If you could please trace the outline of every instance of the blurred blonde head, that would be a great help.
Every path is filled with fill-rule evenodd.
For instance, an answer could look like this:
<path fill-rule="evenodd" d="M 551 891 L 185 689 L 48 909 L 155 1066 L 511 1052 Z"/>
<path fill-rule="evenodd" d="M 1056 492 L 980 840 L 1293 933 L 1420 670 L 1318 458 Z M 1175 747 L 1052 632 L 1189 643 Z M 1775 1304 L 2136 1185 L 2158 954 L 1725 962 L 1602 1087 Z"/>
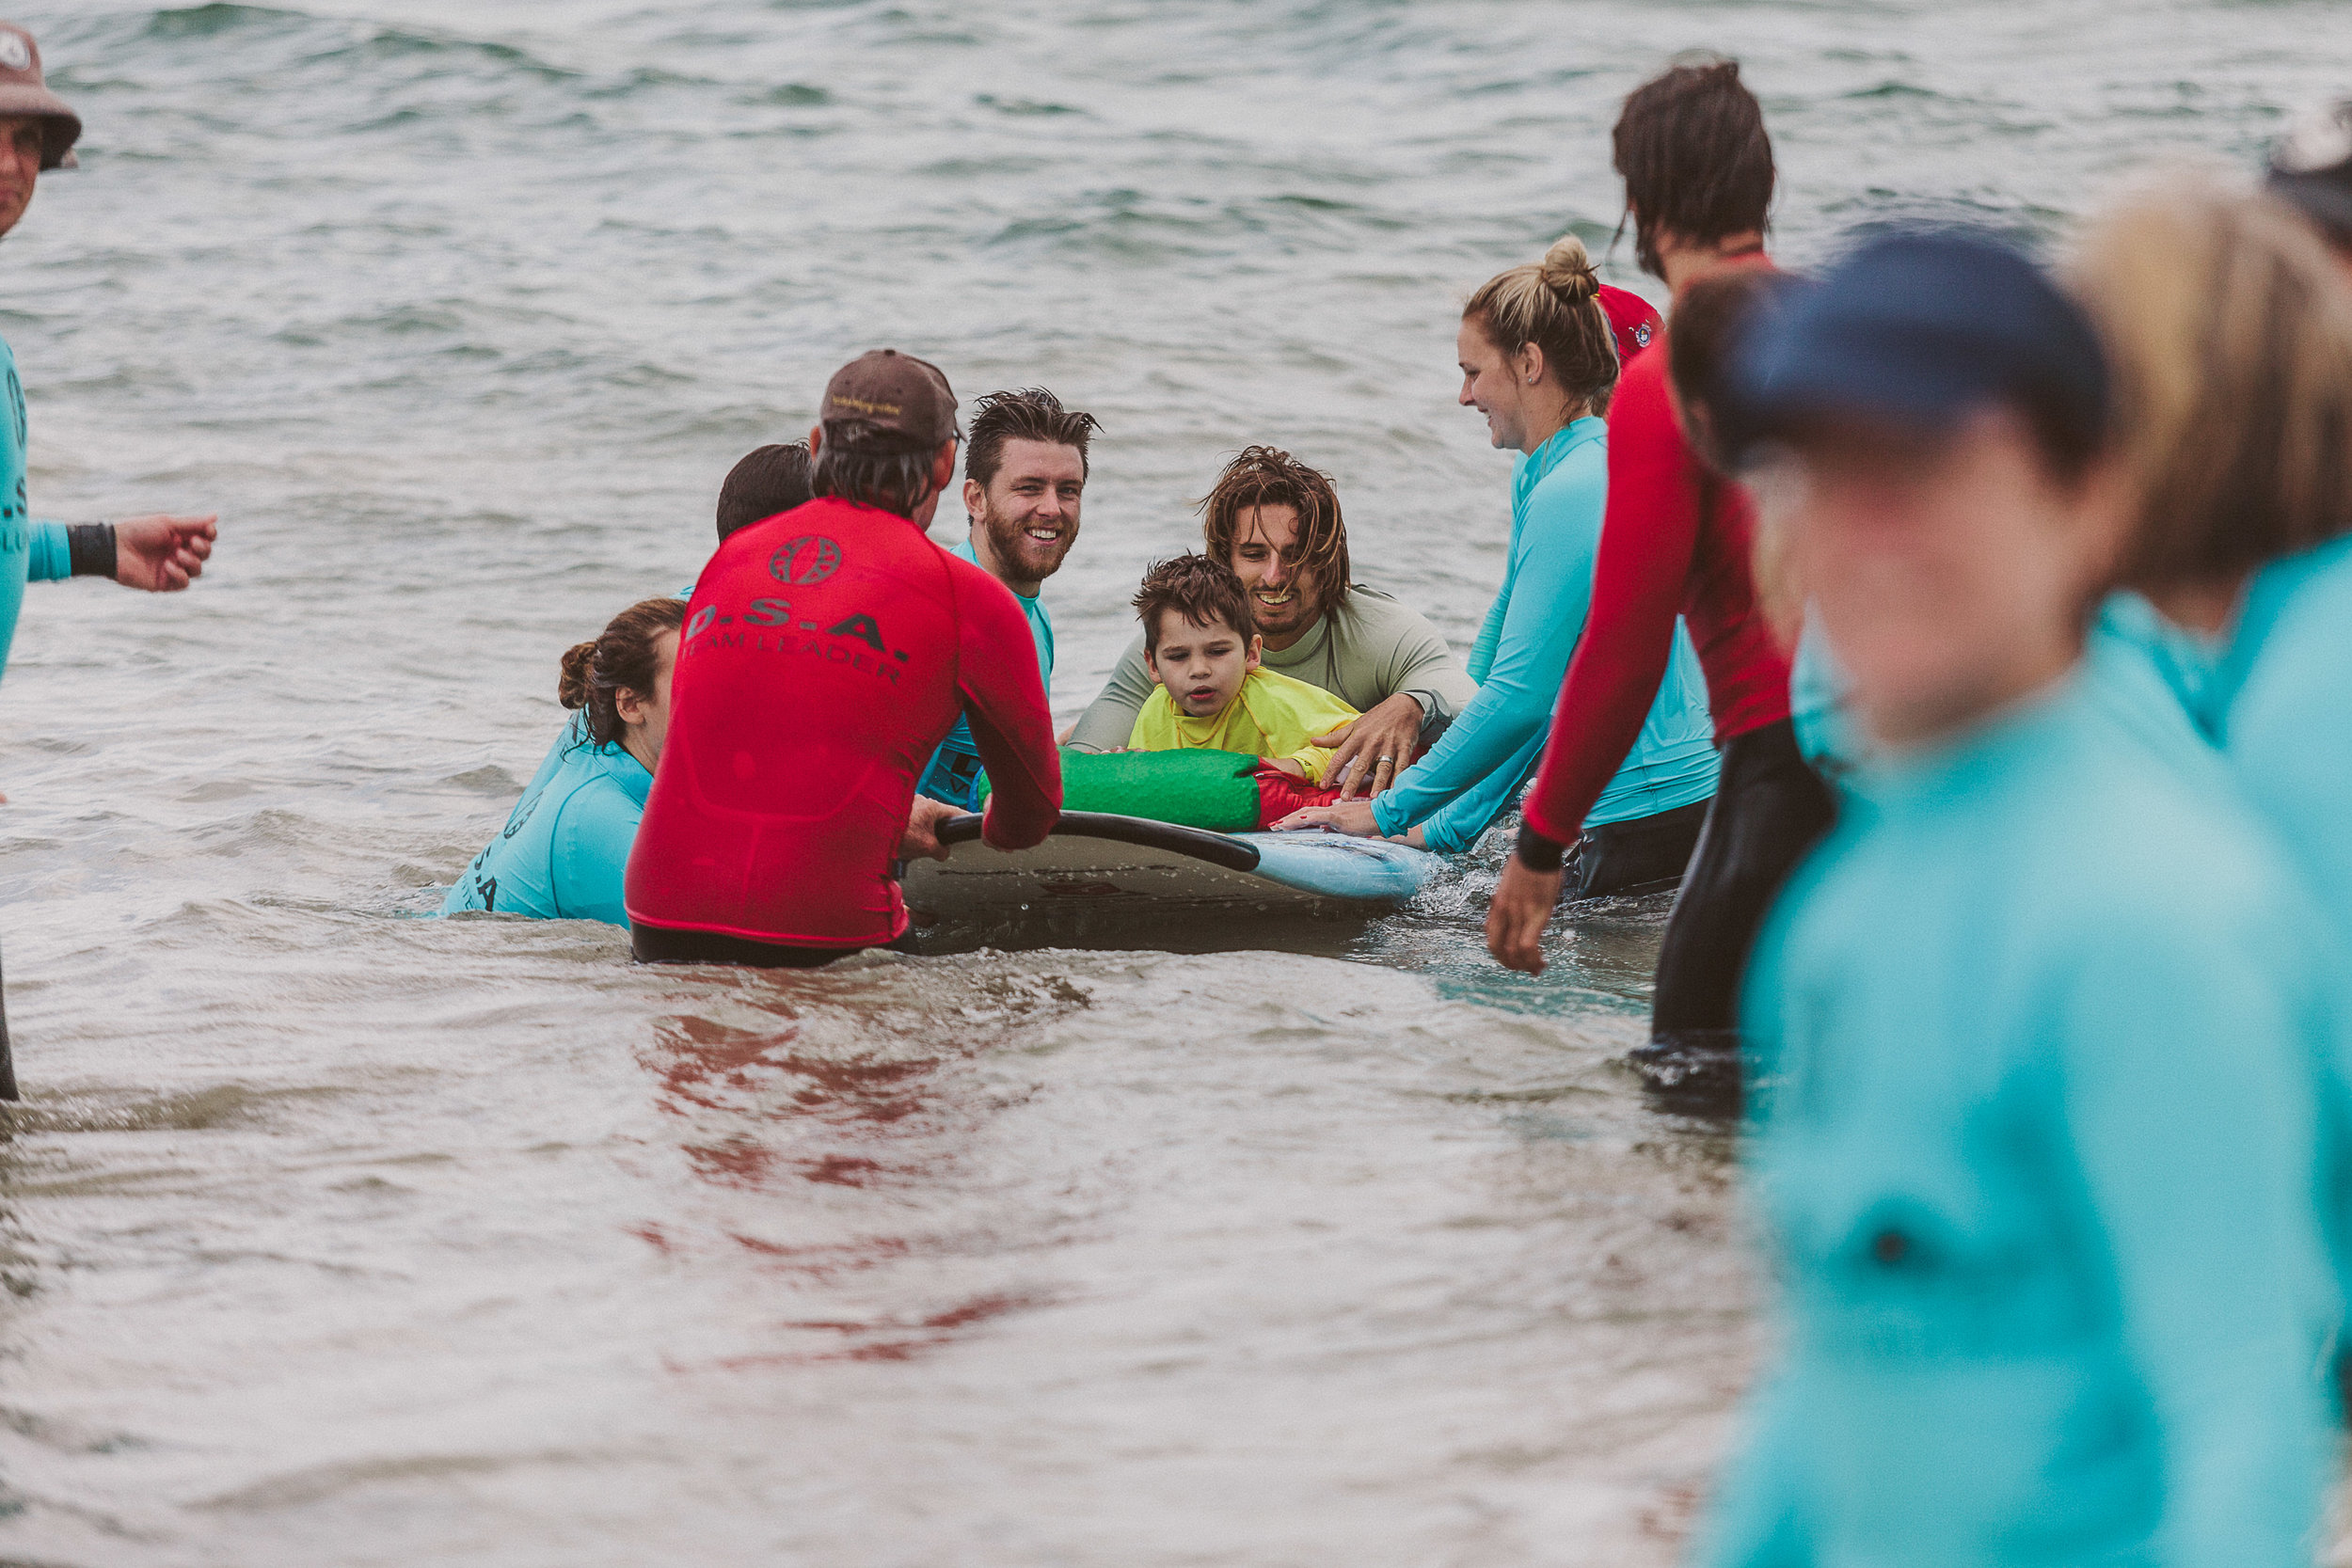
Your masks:
<path fill-rule="evenodd" d="M 2116 449 L 2124 466 L 2136 515 L 2121 566 L 2124 582 L 2159 597 L 2234 586 L 2255 568 L 2352 530 L 2352 293 L 2311 228 L 2273 200 L 2201 175 L 2180 175 L 2131 195 L 2099 216 L 2083 237 L 2068 278 L 2105 339 L 2117 388 Z"/>

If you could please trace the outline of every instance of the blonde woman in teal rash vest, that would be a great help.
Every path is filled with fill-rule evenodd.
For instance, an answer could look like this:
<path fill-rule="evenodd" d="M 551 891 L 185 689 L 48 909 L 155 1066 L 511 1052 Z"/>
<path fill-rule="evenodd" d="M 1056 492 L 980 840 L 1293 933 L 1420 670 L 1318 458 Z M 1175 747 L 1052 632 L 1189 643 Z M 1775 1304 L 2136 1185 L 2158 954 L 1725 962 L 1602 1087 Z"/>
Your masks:
<path fill-rule="evenodd" d="M 2324 912 L 2352 1015 L 2352 270 L 2288 209 L 2265 198 L 2186 181 L 2129 198 L 2092 226 L 2075 263 L 2075 283 L 2105 332 L 2129 414 L 2121 436 L 2137 516 L 2126 574 L 2191 635 L 2217 642 L 2220 657 L 2202 706 L 2228 769 Z M 2316 1049 L 2329 1085 L 2329 1161 L 2322 1204 L 2344 1291 L 2352 1298 L 2352 1029 L 2340 1029 Z"/>
<path fill-rule="evenodd" d="M 1507 572 L 1470 659 L 1479 692 L 1424 758 L 1405 768 L 1386 794 L 1293 812 L 1277 829 L 1324 827 L 1357 835 L 1401 837 L 1433 850 L 1460 853 L 1513 805 L 1541 759 L 1560 686 L 1587 619 L 1608 483 L 1606 410 L 1618 375 L 1618 356 L 1595 272 L 1580 240 L 1555 242 L 1540 263 L 1511 268 L 1484 284 L 1465 304 L 1455 347 L 1464 382 L 1457 401 L 1484 415 L 1494 445 L 1522 453 L 1514 475 Z M 1686 633 L 1677 626 L 1666 671 L 1633 747 L 1584 821 L 1564 892 L 1569 900 L 1673 887 L 1690 860 L 1720 773 L 1704 682 Z"/>
<path fill-rule="evenodd" d="M 2280 1565 L 2309 1562 L 2332 1448 L 2325 1355 L 2342 1316 L 2312 1202 L 2321 1159 L 2312 1041 L 2333 1025 L 2331 952 L 2291 875 L 2216 771 L 2201 785 L 2088 686 L 2083 626 L 2110 581 L 2127 519 L 2106 450 L 2107 379 L 2093 329 L 2032 264 L 1995 240 L 1947 232 L 1876 240 L 1761 326 L 1735 358 L 1743 449 L 1778 453 L 1758 483 L 1788 571 L 1840 655 L 1867 751 L 1836 828 L 1795 874 L 1767 921 L 1742 990 L 1754 1124 L 1746 1148 L 1748 1188 L 1780 1286 L 1781 1351 L 1750 1400 L 1744 1437 L 1715 1498 L 1699 1560 L 1720 1565 Z"/>

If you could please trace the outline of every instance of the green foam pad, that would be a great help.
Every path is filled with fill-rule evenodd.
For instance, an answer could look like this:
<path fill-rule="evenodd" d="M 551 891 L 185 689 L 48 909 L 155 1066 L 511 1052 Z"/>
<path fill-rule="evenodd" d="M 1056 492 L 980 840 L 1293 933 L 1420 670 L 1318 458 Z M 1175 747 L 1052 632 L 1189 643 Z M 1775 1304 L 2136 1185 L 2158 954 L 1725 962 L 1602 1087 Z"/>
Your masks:
<path fill-rule="evenodd" d="M 1255 755 L 1200 749 L 1134 752 L 1098 753 L 1065 749 L 1060 752 L 1065 810 L 1118 814 L 1217 832 L 1251 832 L 1257 827 L 1261 797 L 1253 775 L 1261 760 Z"/>

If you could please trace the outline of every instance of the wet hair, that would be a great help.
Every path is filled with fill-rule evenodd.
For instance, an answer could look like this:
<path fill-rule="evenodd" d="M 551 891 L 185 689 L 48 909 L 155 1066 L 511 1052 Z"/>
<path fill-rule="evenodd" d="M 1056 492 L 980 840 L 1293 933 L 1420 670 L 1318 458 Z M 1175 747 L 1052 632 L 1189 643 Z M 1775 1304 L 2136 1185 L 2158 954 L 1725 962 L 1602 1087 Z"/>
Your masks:
<path fill-rule="evenodd" d="M 1692 448 L 1716 473 L 1729 475 L 1739 442 L 1732 429 L 1738 419 L 1726 380 L 1735 350 L 1747 327 L 1793 283 L 1788 276 L 1762 267 L 1725 267 L 1697 278 L 1684 290 L 1677 303 L 1672 332 L 1667 335 L 1668 374 L 1676 398 L 1680 402 Z M 1690 417 L 1692 409 L 1706 407 L 1709 417 L 1705 427 Z"/>
<path fill-rule="evenodd" d="M 937 448 L 908 451 L 875 452 L 860 451 L 849 442 L 829 439 L 821 443 L 813 455 L 809 483 L 816 497 L 834 497 L 910 518 L 932 492 L 931 472 Z"/>
<path fill-rule="evenodd" d="M 1740 79 L 1740 66 L 1732 59 L 1713 57 L 1676 65 L 1629 94 L 1613 133 L 1613 166 L 1625 182 L 1629 215 L 1634 226 L 1637 256 L 1644 270 L 1663 277 L 1658 236 L 1668 231 L 1688 244 L 1706 245 L 1733 235 L 1764 230 L 1775 182 L 1773 157 L 1759 103 Z"/>
<path fill-rule="evenodd" d="M 719 538 L 723 541 L 740 529 L 802 505 L 813 498 L 810 481 L 811 457 L 805 441 L 769 445 L 755 450 L 738 462 L 723 482 L 717 502 L 716 522 Z"/>
<path fill-rule="evenodd" d="M 558 699 L 566 709 L 584 709 L 584 723 L 590 738 L 598 746 L 617 745 L 628 728 L 616 710 L 617 693 L 625 689 L 649 700 L 654 693 L 659 664 L 658 644 L 662 635 L 681 627 L 686 603 L 673 596 L 644 600 L 618 613 L 596 639 L 574 646 L 562 657 Z"/>
<path fill-rule="evenodd" d="M 1022 439 L 1075 447 L 1081 458 L 1082 474 L 1089 471 L 1088 454 L 1089 435 L 1102 427 L 1092 414 L 1066 409 L 1055 393 L 1040 387 L 988 394 L 977 400 L 965 458 L 966 476 L 986 489 L 1001 467 L 1004 444 L 1010 439 Z"/>
<path fill-rule="evenodd" d="M 2352 301 L 2322 240 L 2292 212 L 2271 200 L 2198 179 L 2174 181 L 2122 202 L 2093 223 L 2075 260 L 2071 279 L 2106 343 L 2117 387 L 2116 447 L 2136 485 L 2137 518 L 2121 567 L 2126 584 L 2153 590 L 2221 584 L 2268 562 L 2352 531 Z"/>
<path fill-rule="evenodd" d="M 1256 634 L 1254 616 L 1240 578 L 1223 562 L 1204 554 L 1187 554 L 1156 563 L 1149 570 L 1132 602 L 1142 622 L 1147 650 L 1155 656 L 1160 643 L 1162 613 L 1178 611 L 1193 624 L 1203 626 L 1221 622 L 1246 640 Z"/>
<path fill-rule="evenodd" d="M 1350 586 L 1351 568 L 1343 519 L 1332 479 L 1272 446 L 1255 445 L 1244 449 L 1224 467 L 1210 494 L 1199 503 L 1207 554 L 1230 568 L 1243 512 L 1268 505 L 1290 505 L 1298 516 L 1298 566 L 1312 573 L 1328 606 L 1338 604 Z"/>
<path fill-rule="evenodd" d="M 1599 302 L 1599 283 L 1584 245 L 1573 235 L 1555 241 L 1540 262 L 1515 267 L 1494 277 L 1470 295 L 1462 311 L 1464 321 L 1475 321 L 1487 340 L 1508 359 L 1531 344 L 1542 352 L 1545 373 L 1595 414 L 1605 413 L 1620 370 L 1613 327 Z"/>

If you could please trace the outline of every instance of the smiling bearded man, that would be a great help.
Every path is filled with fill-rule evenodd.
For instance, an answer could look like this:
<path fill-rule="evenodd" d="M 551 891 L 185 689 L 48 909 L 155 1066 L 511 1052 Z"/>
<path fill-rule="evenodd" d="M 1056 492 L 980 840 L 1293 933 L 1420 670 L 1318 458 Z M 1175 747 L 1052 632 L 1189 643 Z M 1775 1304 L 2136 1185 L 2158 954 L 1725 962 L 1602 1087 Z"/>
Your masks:
<path fill-rule="evenodd" d="M 1056 645 L 1051 619 L 1040 597 L 1043 579 L 1058 570 L 1079 532 L 1082 494 L 1089 475 L 1088 441 L 1100 423 L 1089 414 L 1066 409 L 1051 390 L 1028 388 L 991 394 L 978 400 L 970 431 L 963 498 L 970 523 L 968 538 L 951 551 L 990 572 L 1014 594 L 1029 624 L 1042 674 L 1050 689 Z M 927 768 L 917 793 L 967 810 L 977 810 L 982 768 L 968 726 L 960 720 Z"/>
<path fill-rule="evenodd" d="M 1267 669 L 1320 688 L 1357 708 L 1362 717 L 1313 743 L 1335 752 L 1326 783 L 1344 782 L 1350 796 L 1386 789 L 1402 768 L 1475 698 L 1478 689 L 1442 636 L 1422 616 L 1386 594 L 1353 581 L 1339 499 L 1330 478 L 1282 451 L 1261 445 L 1247 448 L 1231 461 L 1201 505 L 1204 549 L 1211 558 L 1231 566 L 1247 591 Z M 1124 749 L 1138 714 L 1154 689 L 1140 636 L 1124 654 L 1105 689 L 1081 718 L 1069 743 L 1079 750 L 1104 752 Z"/>

